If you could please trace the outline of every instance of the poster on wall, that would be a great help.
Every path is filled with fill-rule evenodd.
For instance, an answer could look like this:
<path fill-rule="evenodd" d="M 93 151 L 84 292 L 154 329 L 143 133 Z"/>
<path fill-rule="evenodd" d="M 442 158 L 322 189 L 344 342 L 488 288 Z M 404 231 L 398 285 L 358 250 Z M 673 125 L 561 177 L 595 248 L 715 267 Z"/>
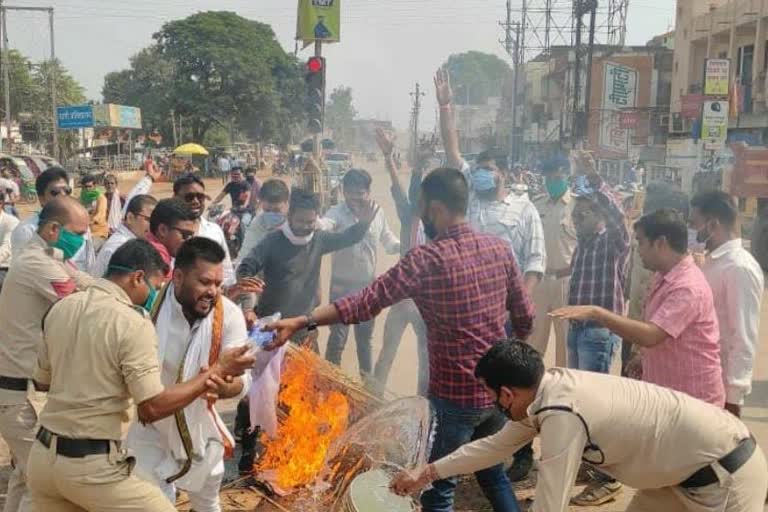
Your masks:
<path fill-rule="evenodd" d="M 729 92 L 730 59 L 707 59 L 705 63 L 704 82 L 704 96 L 728 96 Z"/>
<path fill-rule="evenodd" d="M 604 76 L 602 110 L 600 117 L 600 134 L 599 145 L 601 149 L 626 155 L 629 148 L 630 131 L 622 126 L 626 126 L 626 119 L 622 112 L 636 107 L 637 95 L 638 71 L 625 65 L 607 62 L 604 66 Z"/>
<path fill-rule="evenodd" d="M 702 122 L 701 137 L 704 141 L 707 149 L 714 150 L 722 149 L 725 145 L 728 133 L 729 115 L 729 103 L 726 101 L 706 101 L 703 106 L 702 113 Z"/>

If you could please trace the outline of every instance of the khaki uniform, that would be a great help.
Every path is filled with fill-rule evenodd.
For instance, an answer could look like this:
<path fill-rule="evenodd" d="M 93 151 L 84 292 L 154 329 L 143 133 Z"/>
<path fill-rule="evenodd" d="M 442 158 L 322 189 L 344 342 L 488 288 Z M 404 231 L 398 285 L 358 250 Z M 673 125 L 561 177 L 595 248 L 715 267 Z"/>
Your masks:
<path fill-rule="evenodd" d="M 571 218 L 574 203 L 569 191 L 554 203 L 548 196 L 535 203 L 540 215 L 543 226 L 547 258 L 547 269 L 544 276 L 532 293 L 537 313 L 528 343 L 544 356 L 549 342 L 551 328 L 554 327 L 556 343 L 556 366 L 565 367 L 567 362 L 566 354 L 567 322 L 553 319 L 546 313 L 567 305 L 569 292 L 571 259 L 577 243 L 576 231 Z"/>
<path fill-rule="evenodd" d="M 4 512 L 28 511 L 29 501 L 25 482 L 26 464 L 30 448 L 33 444 L 37 415 L 45 400 L 45 394 L 35 392 L 31 383 L 41 337 L 41 321 L 51 305 L 81 287 L 87 286 L 93 279 L 77 270 L 71 265 L 64 262 L 62 252 L 49 247 L 45 241 L 36 234 L 15 259 L 5 279 L 0 300 L 0 375 L 6 383 L 0 387 L 0 433 L 7 443 L 13 458 L 14 470 L 10 478 Z M 15 382 L 15 386 L 9 384 L 9 380 Z"/>
<path fill-rule="evenodd" d="M 598 464 L 599 470 L 624 483 L 639 490 L 627 510 L 633 512 L 762 512 L 768 484 L 768 468 L 761 448 L 757 446 L 751 458 L 731 475 L 717 462 L 751 435 L 745 424 L 726 411 L 681 393 L 647 383 L 603 374 L 555 368 L 546 372 L 525 421 L 509 423 L 497 434 L 466 445 L 434 465 L 440 478 L 472 473 L 506 459 L 538 435 L 541 439 L 542 450 L 533 512 L 562 512 L 567 510 L 571 489 L 583 457 Z M 709 464 L 719 478 L 719 482 L 705 487 L 685 489 L 678 485 Z M 540 409 L 552 406 L 565 406 L 580 414 L 588 426 L 591 439 L 601 450 L 588 450 L 586 429 L 577 415 L 569 412 L 550 410 L 537 413 Z"/>
<path fill-rule="evenodd" d="M 163 392 L 157 356 L 157 338 L 149 316 L 135 308 L 123 290 L 109 281 L 100 279 L 85 292 L 75 294 L 53 307 L 45 320 L 44 337 L 34 378 L 39 382 L 49 384 L 48 400 L 40 415 L 40 426 L 54 434 L 48 447 L 38 440 L 33 446 L 28 464 L 28 480 L 34 510 L 39 512 L 58 511 L 127 511 L 170 512 L 176 509 L 157 487 L 133 475 L 134 460 L 120 445 L 123 429 L 128 420 L 132 401 L 138 404 Z M 57 445 L 64 438 L 109 441 L 110 453 L 71 458 L 57 453 Z"/>

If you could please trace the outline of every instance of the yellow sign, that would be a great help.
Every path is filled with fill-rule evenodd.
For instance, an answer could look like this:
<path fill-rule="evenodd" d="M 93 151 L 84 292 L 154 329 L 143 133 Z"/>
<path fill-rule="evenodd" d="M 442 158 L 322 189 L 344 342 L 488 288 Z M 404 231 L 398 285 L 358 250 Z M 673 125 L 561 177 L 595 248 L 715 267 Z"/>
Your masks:
<path fill-rule="evenodd" d="M 704 96 L 729 96 L 730 59 L 707 59 L 705 64 L 704 83 Z"/>
<path fill-rule="evenodd" d="M 298 13 L 297 32 L 296 39 L 301 40 L 306 44 L 316 41 L 321 41 L 327 43 L 340 41 L 340 6 L 341 0 L 299 0 Z"/>

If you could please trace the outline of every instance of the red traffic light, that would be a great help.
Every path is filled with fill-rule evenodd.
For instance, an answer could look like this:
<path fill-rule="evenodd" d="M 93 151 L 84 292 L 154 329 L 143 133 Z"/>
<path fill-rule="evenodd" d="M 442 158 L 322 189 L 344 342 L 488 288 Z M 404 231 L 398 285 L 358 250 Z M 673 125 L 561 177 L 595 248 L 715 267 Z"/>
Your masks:
<path fill-rule="evenodd" d="M 310 73 L 318 73 L 322 71 L 324 66 L 324 59 L 321 57 L 311 57 L 307 63 L 307 68 Z"/>

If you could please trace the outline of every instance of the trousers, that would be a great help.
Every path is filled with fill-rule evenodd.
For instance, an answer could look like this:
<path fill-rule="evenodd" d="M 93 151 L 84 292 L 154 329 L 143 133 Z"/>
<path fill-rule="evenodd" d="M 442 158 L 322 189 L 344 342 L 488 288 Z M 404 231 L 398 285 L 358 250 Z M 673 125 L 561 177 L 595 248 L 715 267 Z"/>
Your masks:
<path fill-rule="evenodd" d="M 503 414 L 494 407 L 486 409 L 475 409 L 463 407 L 447 400 L 430 397 L 430 401 L 435 411 L 437 425 L 434 443 L 430 457 L 430 463 L 453 452 L 465 444 L 497 433 L 507 421 Z M 484 494 L 495 512 L 519 512 L 519 507 L 510 482 L 501 463 L 493 467 L 478 471 L 475 476 Z M 452 512 L 457 479 L 451 478 L 434 482 L 431 489 L 422 494 L 421 503 L 423 512 Z"/>
<path fill-rule="evenodd" d="M 406 299 L 392 306 L 389 311 L 384 326 L 383 345 L 375 366 L 374 375 L 377 388 L 380 393 L 384 390 L 405 330 L 409 324 L 412 328 L 417 340 L 417 360 L 418 368 L 417 393 L 422 396 L 426 395 L 428 387 L 429 372 L 426 327 L 416 304 L 410 299 Z"/>
<path fill-rule="evenodd" d="M 568 335 L 568 368 L 608 374 L 610 371 L 613 359 L 621 344 L 621 339 L 605 328 L 592 326 L 583 322 L 572 322 Z"/>
<path fill-rule="evenodd" d="M 627 512 L 652 512 L 669 511 L 692 512 L 762 512 L 768 486 L 768 467 L 762 450 L 758 447 L 751 458 L 732 475 L 722 470 L 720 482 L 702 488 L 686 489 L 679 487 L 670 487 L 638 491 L 627 508 Z"/>
<path fill-rule="evenodd" d="M 535 304 L 537 314 L 535 316 L 532 332 L 527 341 L 532 346 L 544 357 L 549 343 L 551 330 L 554 329 L 556 343 L 555 348 L 556 352 L 555 367 L 565 367 L 567 363 L 566 345 L 568 326 L 566 321 L 553 319 L 547 314 L 556 309 L 566 306 L 569 289 L 570 277 L 558 278 L 545 275 L 539 284 L 535 287 L 532 298 Z"/>
<path fill-rule="evenodd" d="M 8 445 L 12 458 L 13 470 L 8 482 L 8 488 L 3 512 L 26 512 L 31 510 L 31 503 L 26 480 L 28 458 L 35 439 L 36 428 L 38 413 L 44 403 L 44 394 L 33 393 L 40 398 L 32 397 L 22 404 L 0 406 L 0 434 Z"/>
<path fill-rule="evenodd" d="M 361 376 L 365 377 L 372 374 L 372 340 L 375 323 L 375 319 L 353 326 L 357 350 L 358 365 Z M 348 325 L 336 324 L 331 326 L 325 356 L 328 361 L 337 365 L 341 364 L 342 355 L 345 347 L 350 329 Z M 352 294 L 365 286 L 344 286 L 332 283 L 330 294 L 330 301 L 333 302 L 345 296 Z"/>
<path fill-rule="evenodd" d="M 32 447 L 28 464 L 28 482 L 33 512 L 175 512 L 176 508 L 161 491 L 158 487 L 133 475 L 134 459 L 113 443 L 111 453 L 102 455 L 93 455 L 81 458 L 69 458 L 56 454 L 56 436 L 48 449 L 38 441 Z"/>

